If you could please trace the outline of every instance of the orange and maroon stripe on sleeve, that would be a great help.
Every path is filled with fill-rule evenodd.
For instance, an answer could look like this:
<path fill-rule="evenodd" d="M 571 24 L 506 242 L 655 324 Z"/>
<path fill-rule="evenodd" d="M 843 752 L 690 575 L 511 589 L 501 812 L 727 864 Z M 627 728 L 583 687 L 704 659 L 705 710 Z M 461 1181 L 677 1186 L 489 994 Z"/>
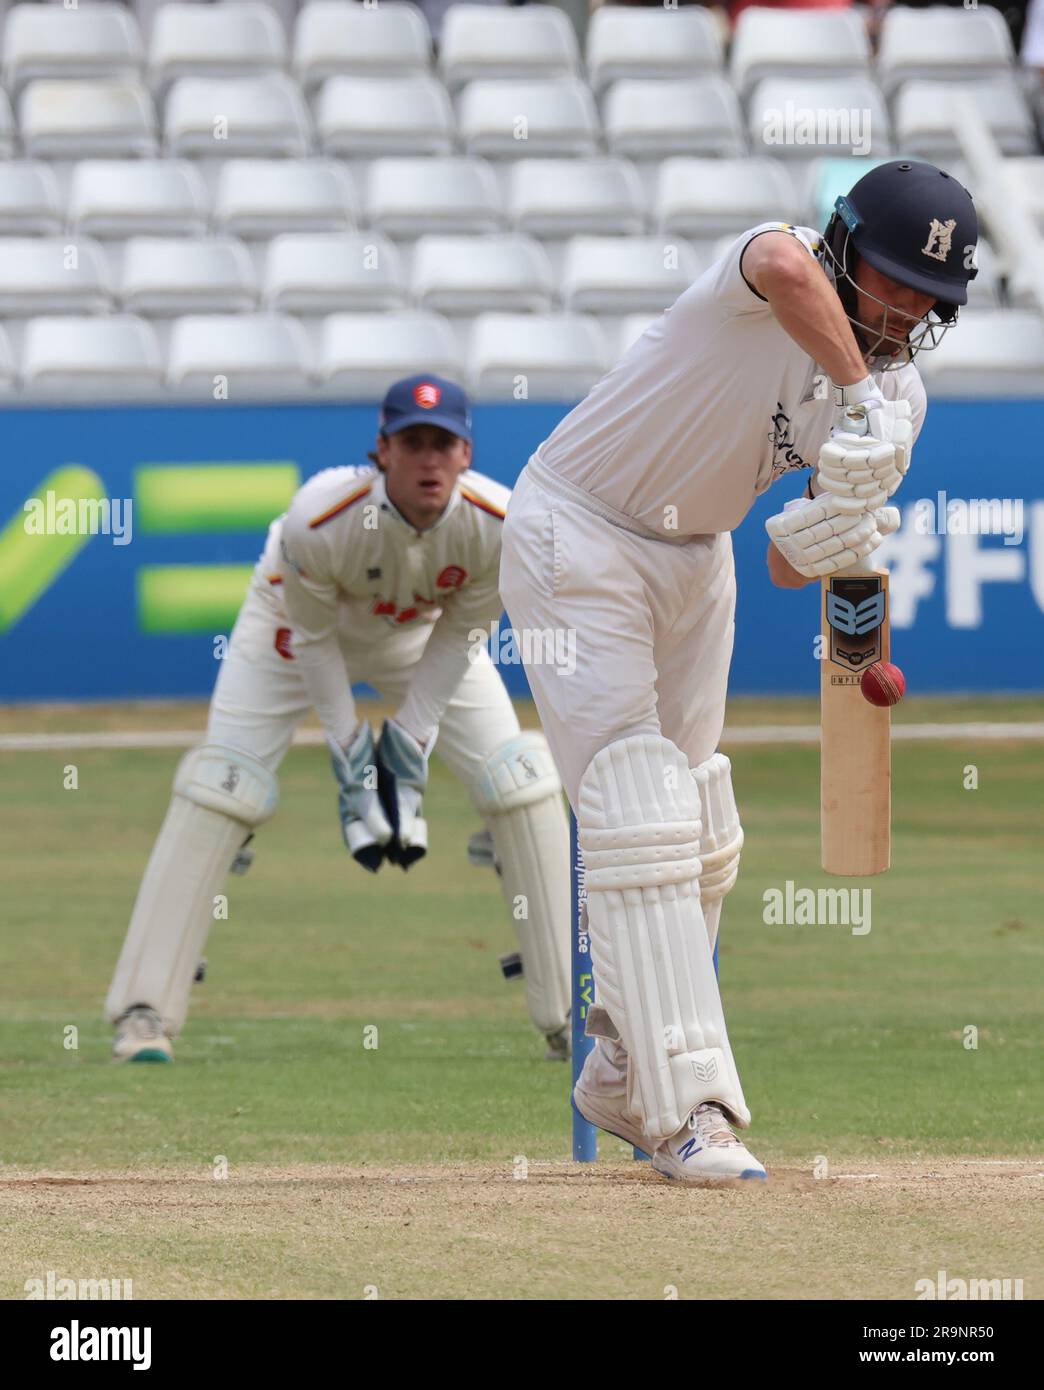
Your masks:
<path fill-rule="evenodd" d="M 503 521 L 506 516 L 506 512 L 461 486 L 460 491 L 462 498 L 478 508 Z"/>
<path fill-rule="evenodd" d="M 367 484 L 357 489 L 348 496 L 323 513 L 311 520 L 308 524 L 310 529 L 316 529 L 346 510 L 359 500 L 370 493 L 373 484 Z"/>

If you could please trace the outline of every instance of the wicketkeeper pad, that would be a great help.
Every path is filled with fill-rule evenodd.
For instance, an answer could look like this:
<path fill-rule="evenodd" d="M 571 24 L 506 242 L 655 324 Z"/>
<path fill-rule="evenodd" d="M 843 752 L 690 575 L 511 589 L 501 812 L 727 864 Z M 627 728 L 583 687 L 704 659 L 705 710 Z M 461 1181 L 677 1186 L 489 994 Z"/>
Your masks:
<path fill-rule="evenodd" d="M 637 734 L 614 742 L 594 756 L 581 781 L 577 816 L 586 868 L 587 908 L 598 998 L 628 1052 L 628 1106 L 653 1145 L 678 1132 L 698 1104 L 708 1100 L 720 1104 L 741 1127 L 750 1119 L 730 1048 L 700 898 L 700 794 L 682 751 L 658 734 Z M 727 867 L 724 856 L 711 871 L 715 876 Z"/>
<path fill-rule="evenodd" d="M 487 759 L 473 787 L 476 807 L 486 820 L 500 867 L 502 891 L 516 929 L 522 960 L 528 1010 L 535 1026 L 546 1034 L 561 1028 L 569 1017 L 570 895 L 569 834 L 560 781 L 544 735 L 525 731 L 507 742 Z"/>
<path fill-rule="evenodd" d="M 252 755 L 212 743 L 189 751 L 180 763 L 175 777 L 172 799 L 146 869 L 105 1006 L 111 1022 L 135 1004 L 148 1005 L 157 1010 L 170 1037 L 177 1034 L 185 1022 L 190 988 L 214 918 L 215 903 L 231 864 L 250 832 L 273 814 L 279 801 L 276 776 Z"/>

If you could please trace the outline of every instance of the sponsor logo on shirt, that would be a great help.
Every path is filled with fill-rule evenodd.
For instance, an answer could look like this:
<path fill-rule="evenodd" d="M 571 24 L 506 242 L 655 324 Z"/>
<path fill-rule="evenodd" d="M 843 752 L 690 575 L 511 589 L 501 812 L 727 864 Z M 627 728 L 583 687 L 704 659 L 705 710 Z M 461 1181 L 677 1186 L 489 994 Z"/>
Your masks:
<path fill-rule="evenodd" d="M 787 472 L 804 468 L 808 466 L 802 456 L 796 449 L 793 437 L 790 417 L 784 412 L 782 403 L 777 401 L 777 412 L 771 417 L 773 428 L 768 437 L 773 449 L 772 475 L 774 480 Z"/>
<path fill-rule="evenodd" d="M 420 615 L 421 607 L 437 607 L 436 601 L 414 592 L 413 597 L 413 604 L 400 609 L 394 600 L 387 600 L 377 597 L 371 606 L 371 612 L 374 616 L 388 618 L 396 625 L 403 625 L 415 621 Z"/>

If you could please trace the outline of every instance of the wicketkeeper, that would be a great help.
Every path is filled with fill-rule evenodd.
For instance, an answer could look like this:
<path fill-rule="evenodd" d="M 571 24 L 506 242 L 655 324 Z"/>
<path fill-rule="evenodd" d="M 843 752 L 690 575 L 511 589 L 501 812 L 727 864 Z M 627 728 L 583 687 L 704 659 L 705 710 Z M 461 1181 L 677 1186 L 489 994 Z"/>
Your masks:
<path fill-rule="evenodd" d="M 225 877 L 255 832 L 277 810 L 277 772 L 296 727 L 312 708 L 318 711 L 329 745 L 345 845 L 359 865 L 375 873 L 388 861 L 409 870 L 428 851 L 423 802 L 433 744 L 464 786 L 486 826 L 520 950 L 529 1011 L 554 1060 L 568 1055 L 569 876 L 567 827 L 560 782 L 543 735 L 521 730 L 511 701 L 484 645 L 474 637 L 500 617 L 499 566 L 507 488 L 471 470 L 472 440 L 469 404 L 457 384 L 424 374 L 391 387 L 382 405 L 374 466 L 330 468 L 314 476 L 297 492 L 286 515 L 273 522 L 217 680 L 205 742 L 184 756 L 175 777 L 172 800 L 146 869 L 106 1003 L 117 1059 L 167 1060 L 186 1016 L 189 994 Z M 351 691 L 352 682 L 367 682 L 398 707 L 376 735 L 359 715 Z"/>
<path fill-rule="evenodd" d="M 973 269 L 978 224 L 970 195 L 956 180 L 929 164 L 895 161 L 872 170 L 841 200 L 825 234 L 775 221 L 750 229 L 668 309 L 537 449 L 513 493 L 505 528 L 501 588 L 514 628 L 575 630 L 575 673 L 560 679 L 538 665 L 527 671 L 541 719 L 577 819 L 586 863 L 587 906 L 597 997 L 586 1028 L 597 1039 L 573 1094 L 585 1118 L 648 1152 L 659 1172 L 683 1179 L 765 1177 L 765 1170 L 731 1130 L 751 1122 L 726 1028 L 712 957 L 723 899 L 736 881 L 743 837 L 727 758 L 718 752 L 733 637 L 735 586 L 730 534 L 772 482 L 793 470 L 815 468 L 807 500 L 769 520 L 769 571 L 775 583 L 794 587 L 860 560 L 899 524 L 897 510 L 885 505 L 904 476 L 925 409 L 925 395 L 913 357 L 936 344 L 965 301 Z M 844 428 L 852 409 L 869 428 L 863 437 Z"/>

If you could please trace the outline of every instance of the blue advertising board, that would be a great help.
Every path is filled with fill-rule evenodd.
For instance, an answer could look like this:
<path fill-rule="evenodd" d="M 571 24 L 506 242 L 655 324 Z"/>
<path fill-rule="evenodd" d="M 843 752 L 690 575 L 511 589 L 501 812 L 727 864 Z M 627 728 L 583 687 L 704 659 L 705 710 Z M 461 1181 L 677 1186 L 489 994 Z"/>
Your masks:
<path fill-rule="evenodd" d="M 262 546 L 267 522 L 281 510 L 296 485 L 322 467 L 364 461 L 375 434 L 376 408 L 356 405 L 222 406 L 5 410 L 2 414 L 4 446 L 0 474 L 0 701 L 204 697 L 213 688 L 215 615 L 231 615 Z M 1044 691 L 1044 536 L 1044 400 L 933 403 L 900 497 L 904 524 L 885 554 L 892 573 L 893 658 L 904 668 L 912 692 Z M 735 535 L 738 583 L 737 634 L 731 685 L 733 693 L 810 694 L 819 687 L 813 644 L 819 621 L 817 585 L 796 593 L 775 590 L 766 579 L 764 519 L 800 490 L 804 474 L 786 478 L 762 497 Z M 475 409 L 475 467 L 509 485 L 566 407 L 534 404 L 481 405 Z M 64 495 L 109 501 L 109 533 L 60 535 L 59 500 Z M 502 668 L 510 689 L 524 691 L 524 676 L 517 666 Z"/>

